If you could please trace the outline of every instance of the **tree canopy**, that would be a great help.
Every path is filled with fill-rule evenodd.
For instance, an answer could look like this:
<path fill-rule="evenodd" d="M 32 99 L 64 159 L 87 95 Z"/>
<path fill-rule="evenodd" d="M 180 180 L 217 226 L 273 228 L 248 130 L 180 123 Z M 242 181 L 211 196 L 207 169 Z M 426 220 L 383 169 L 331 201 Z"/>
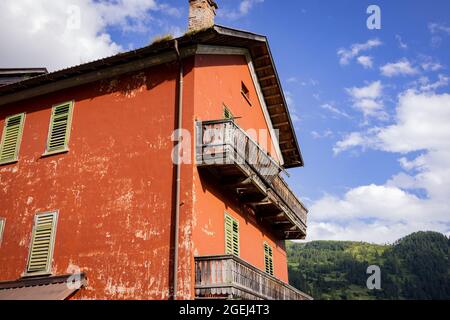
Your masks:
<path fill-rule="evenodd" d="M 316 299 L 334 300 L 373 299 L 418 299 L 422 300 L 433 299 L 450 300 L 450 264 L 449 253 L 450 239 L 442 234 L 434 232 L 417 232 L 403 238 L 391 245 L 380 245 L 357 242 L 331 241 L 315 241 L 307 243 L 288 242 L 289 279 L 292 285 L 311 295 Z M 378 265 L 381 269 L 381 290 L 369 290 L 366 286 L 366 281 L 369 276 L 366 272 L 369 265 Z"/>

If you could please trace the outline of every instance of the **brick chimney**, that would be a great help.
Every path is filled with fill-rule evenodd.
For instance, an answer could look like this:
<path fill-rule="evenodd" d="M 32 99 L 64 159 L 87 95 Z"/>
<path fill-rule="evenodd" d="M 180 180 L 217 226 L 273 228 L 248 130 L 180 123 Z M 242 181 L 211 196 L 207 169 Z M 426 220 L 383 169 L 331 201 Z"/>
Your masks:
<path fill-rule="evenodd" d="M 214 21 L 216 13 L 218 6 L 214 0 L 189 0 L 189 21 L 188 32 L 193 32 L 208 28 L 214 26 Z"/>

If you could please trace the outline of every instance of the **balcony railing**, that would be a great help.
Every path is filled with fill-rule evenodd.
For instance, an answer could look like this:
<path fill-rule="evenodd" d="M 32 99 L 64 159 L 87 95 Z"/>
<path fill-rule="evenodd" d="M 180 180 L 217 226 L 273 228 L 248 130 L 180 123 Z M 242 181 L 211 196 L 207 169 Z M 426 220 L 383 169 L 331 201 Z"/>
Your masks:
<path fill-rule="evenodd" d="M 285 181 L 278 175 L 273 181 L 271 186 L 277 193 L 280 197 L 291 209 L 297 216 L 300 220 L 302 224 L 306 226 L 307 220 L 307 210 L 303 204 L 295 195 L 291 190 Z"/>
<path fill-rule="evenodd" d="M 261 199 L 252 202 L 256 210 L 264 211 L 264 217 L 281 227 L 286 238 L 293 239 L 300 239 L 306 236 L 307 210 L 280 176 L 281 168 L 269 154 L 232 120 L 221 120 L 217 121 L 197 122 L 197 164 L 202 167 L 216 168 L 221 178 L 236 178 L 230 181 L 224 179 L 221 185 L 231 184 L 243 195 L 247 192 L 244 198 L 253 199 L 260 193 Z M 286 219 L 280 218 L 280 212 L 285 212 Z M 238 167 L 239 171 L 229 169 L 233 166 Z M 249 184 L 255 188 L 250 189 Z"/>
<path fill-rule="evenodd" d="M 201 149 L 198 155 L 203 163 L 208 164 L 229 164 L 233 162 L 237 162 L 241 164 L 248 164 L 263 178 L 270 183 L 277 177 L 281 169 L 277 163 L 243 130 L 235 124 L 234 120 L 221 120 L 217 121 L 211 121 L 200 123 L 198 127 L 200 132 L 199 140 L 197 146 Z M 222 155 L 228 151 L 233 152 L 233 157 L 223 157 Z"/>
<path fill-rule="evenodd" d="M 259 300 L 311 300 L 311 297 L 276 278 L 264 272 L 235 256 L 228 255 L 224 256 L 195 257 L 195 265 L 196 277 L 195 281 L 196 299 L 215 299 L 219 298 L 226 299 Z"/>

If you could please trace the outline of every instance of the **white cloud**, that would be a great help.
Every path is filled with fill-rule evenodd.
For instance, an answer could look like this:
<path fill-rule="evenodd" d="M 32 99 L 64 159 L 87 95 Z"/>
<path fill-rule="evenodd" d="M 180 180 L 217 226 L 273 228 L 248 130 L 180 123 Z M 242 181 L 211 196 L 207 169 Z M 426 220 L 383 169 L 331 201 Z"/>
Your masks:
<path fill-rule="evenodd" d="M 261 3 L 265 0 L 242 0 L 239 7 L 239 12 L 244 15 L 248 14 L 248 13 L 256 3 Z"/>
<path fill-rule="evenodd" d="M 421 230 L 428 230 L 439 231 L 446 234 L 445 228 L 441 224 L 422 222 L 424 223 L 419 223 L 412 221 L 408 223 L 396 222 L 388 224 L 380 221 L 372 223 L 366 223 L 359 221 L 352 221 L 346 224 L 342 224 L 322 222 L 311 222 L 308 231 L 309 233 L 308 240 L 335 240 L 362 241 L 382 244 L 391 243 L 411 233 Z"/>
<path fill-rule="evenodd" d="M 181 15 L 181 11 L 177 8 L 172 7 L 167 4 L 160 4 L 155 0 L 114 0 L 116 1 L 100 2 L 93 2 L 93 6 L 99 15 L 105 25 L 114 26 L 118 26 L 122 31 L 139 32 L 144 32 L 148 30 L 148 24 L 152 18 L 149 14 L 150 11 L 156 11 L 179 17 Z"/>
<path fill-rule="evenodd" d="M 432 61 L 429 61 L 422 63 L 421 66 L 425 71 L 438 71 L 442 69 L 443 69 L 443 67 L 440 63 Z"/>
<path fill-rule="evenodd" d="M 355 87 L 345 90 L 355 99 L 376 99 L 382 96 L 382 85 L 380 81 L 376 81 L 364 87 Z"/>
<path fill-rule="evenodd" d="M 383 75 L 387 77 L 392 77 L 402 75 L 415 75 L 419 73 L 419 71 L 414 67 L 411 64 L 407 59 L 402 59 L 394 63 L 389 63 L 381 67 L 380 70 L 382 74 Z"/>
<path fill-rule="evenodd" d="M 218 15 L 227 19 L 231 20 L 235 20 L 243 17 L 247 15 L 248 15 L 251 10 L 256 4 L 262 3 L 265 1 L 263 0 L 241 0 L 239 5 L 237 9 L 235 9 L 231 10 L 226 8 L 222 8 L 218 11 Z"/>
<path fill-rule="evenodd" d="M 140 32 L 147 31 L 152 20 L 149 14 L 156 11 L 171 15 L 178 15 L 177 10 L 167 5 L 160 4 L 154 0 L 120 0 L 105 2 L 100 2 L 92 0 L 61 0 L 57 1 L 47 0 L 34 1 L 30 0 L 2 0 L 0 4 L 0 30 L 9 30 L 5 32 L 0 32 L 0 40 L 3 45 L 0 55 L 0 59 L 2 67 L 47 67 L 51 70 L 59 69 L 75 65 L 115 54 L 124 50 L 122 46 L 113 41 L 108 33 L 107 28 L 119 28 L 125 32 Z"/>
<path fill-rule="evenodd" d="M 315 139 L 320 139 L 329 138 L 333 137 L 334 134 L 332 130 L 328 129 L 320 133 L 316 131 L 312 131 L 311 134 L 311 136 Z"/>
<path fill-rule="evenodd" d="M 287 79 L 287 83 L 296 84 L 298 84 L 304 87 L 309 86 L 310 86 L 314 87 L 319 85 L 319 82 L 316 80 L 312 79 L 304 80 L 300 81 L 297 77 L 291 77 Z"/>
<path fill-rule="evenodd" d="M 380 242 L 392 241 L 409 233 L 420 230 L 432 230 L 448 234 L 450 230 L 450 166 L 450 130 L 448 126 L 450 119 L 450 95 L 431 92 L 423 92 L 408 90 L 400 94 L 397 106 L 395 122 L 391 125 L 379 128 L 372 128 L 364 132 L 354 132 L 337 143 L 335 147 L 339 152 L 355 147 L 369 148 L 404 155 L 398 160 L 404 171 L 394 175 L 383 185 L 366 185 L 351 189 L 341 197 L 327 195 L 313 204 L 311 208 L 311 222 L 310 235 L 312 239 L 338 239 L 361 240 Z M 426 193 L 425 197 L 416 196 L 419 189 Z"/>
<path fill-rule="evenodd" d="M 336 115 L 347 118 L 351 118 L 347 113 L 328 103 L 321 105 L 321 108 L 330 112 Z"/>
<path fill-rule="evenodd" d="M 421 150 L 450 149 L 450 132 L 448 124 L 450 120 L 450 94 L 418 93 L 409 89 L 400 96 L 397 111 L 397 117 L 396 124 L 382 129 L 378 134 L 384 150 L 392 152 L 397 152 L 406 153 Z"/>
<path fill-rule="evenodd" d="M 369 69 L 373 68 L 373 57 L 367 56 L 360 56 L 357 58 L 357 62 L 363 66 L 364 68 Z"/>
<path fill-rule="evenodd" d="M 339 61 L 341 65 L 347 65 L 353 58 L 357 57 L 360 53 L 382 45 L 382 42 L 378 39 L 373 39 L 369 40 L 365 43 L 360 43 L 352 44 L 350 48 L 348 49 L 342 48 L 337 51 L 337 53 L 339 57 Z"/>
<path fill-rule="evenodd" d="M 313 79 L 310 79 L 306 81 L 302 81 L 301 84 L 303 86 L 312 86 L 314 87 L 319 85 L 319 82 L 318 81 Z"/>
<path fill-rule="evenodd" d="M 449 77 L 446 76 L 439 73 L 437 81 L 431 84 L 429 78 L 425 77 L 421 77 L 418 82 L 420 83 L 418 90 L 423 91 L 434 91 L 438 89 L 439 88 L 448 86 L 449 82 Z"/>
<path fill-rule="evenodd" d="M 285 96 L 286 100 L 289 110 L 292 122 L 300 122 L 301 120 L 301 119 L 296 109 L 296 104 L 293 96 L 291 92 L 289 91 L 285 91 Z"/>
<path fill-rule="evenodd" d="M 387 220 L 399 220 L 408 215 L 412 219 L 418 219 L 422 216 L 420 203 L 420 199 L 397 188 L 384 186 L 372 185 L 368 185 L 355 188 L 350 190 L 341 198 L 327 195 L 311 207 L 311 211 L 314 212 L 314 219 L 319 220 L 340 222 L 356 219 L 363 219 L 368 220 L 372 219 Z"/>
<path fill-rule="evenodd" d="M 436 23 L 429 23 L 428 27 L 430 32 L 432 35 L 431 41 L 431 45 L 434 47 L 438 47 L 441 45 L 442 41 L 442 36 L 440 35 L 450 35 L 450 26 L 449 28 L 446 24 Z"/>
<path fill-rule="evenodd" d="M 349 134 L 342 140 L 337 142 L 333 149 L 334 154 L 337 155 L 342 152 L 358 146 L 361 147 L 365 144 L 366 140 L 366 139 L 361 133 L 357 132 L 354 132 Z"/>
<path fill-rule="evenodd" d="M 432 92 L 418 92 L 414 90 L 408 90 L 400 95 L 398 105 L 396 111 L 396 124 L 380 128 L 372 128 L 364 133 L 356 132 L 361 138 L 358 143 L 351 144 L 354 146 L 358 145 L 395 153 L 406 153 L 423 150 L 431 150 L 447 148 L 450 150 L 450 132 L 448 124 L 450 120 L 450 94 L 436 94 Z M 338 143 L 345 143 L 345 139 Z M 356 141 L 353 137 L 352 141 Z"/>
<path fill-rule="evenodd" d="M 440 33 L 444 33 L 450 35 L 450 27 L 444 24 L 434 23 L 430 23 L 428 26 L 429 29 L 432 34 Z"/>
<path fill-rule="evenodd" d="M 382 93 L 383 87 L 380 81 L 375 81 L 364 87 L 355 87 L 346 89 L 353 102 L 353 106 L 358 110 L 363 113 L 364 117 L 366 121 L 371 117 L 381 120 L 384 120 L 388 118 L 387 114 L 384 110 L 382 99 Z"/>
<path fill-rule="evenodd" d="M 400 35 L 396 35 L 396 40 L 397 38 L 399 48 L 407 50 L 405 49 L 408 49 L 408 45 L 404 42 L 403 41 L 401 36 Z"/>

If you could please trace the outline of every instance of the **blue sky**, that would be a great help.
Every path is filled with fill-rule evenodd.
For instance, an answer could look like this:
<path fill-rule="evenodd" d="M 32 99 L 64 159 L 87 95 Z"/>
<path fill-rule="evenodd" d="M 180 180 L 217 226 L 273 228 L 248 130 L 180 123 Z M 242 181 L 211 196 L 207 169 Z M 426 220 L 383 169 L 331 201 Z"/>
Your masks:
<path fill-rule="evenodd" d="M 289 183 L 310 208 L 309 240 L 320 239 L 360 240 L 382 243 L 391 242 L 413 231 L 434 230 L 450 234 L 450 141 L 450 130 L 446 127 L 450 120 L 449 70 L 450 66 L 450 2 L 445 0 L 422 1 L 304 0 L 217 0 L 220 7 L 216 23 L 267 35 L 288 100 L 306 164 L 304 168 L 292 170 Z M 31 66 L 45 65 L 54 70 L 118 52 L 147 45 L 154 37 L 170 33 L 181 36 L 187 25 L 188 1 L 162 0 L 103 1 L 83 0 L 54 2 L 46 0 L 19 3 L 7 0 L 0 5 L 0 39 L 12 49 L 0 52 L 0 62 L 5 66 L 15 66 L 19 63 Z M 381 30 L 368 30 L 366 8 L 373 3 L 381 8 Z M 82 24 L 65 32 L 59 31 L 66 22 L 67 7 L 76 3 Z M 53 57 L 45 48 L 46 42 L 54 47 Z M 2 23 L 15 33 L 5 33 Z"/>

